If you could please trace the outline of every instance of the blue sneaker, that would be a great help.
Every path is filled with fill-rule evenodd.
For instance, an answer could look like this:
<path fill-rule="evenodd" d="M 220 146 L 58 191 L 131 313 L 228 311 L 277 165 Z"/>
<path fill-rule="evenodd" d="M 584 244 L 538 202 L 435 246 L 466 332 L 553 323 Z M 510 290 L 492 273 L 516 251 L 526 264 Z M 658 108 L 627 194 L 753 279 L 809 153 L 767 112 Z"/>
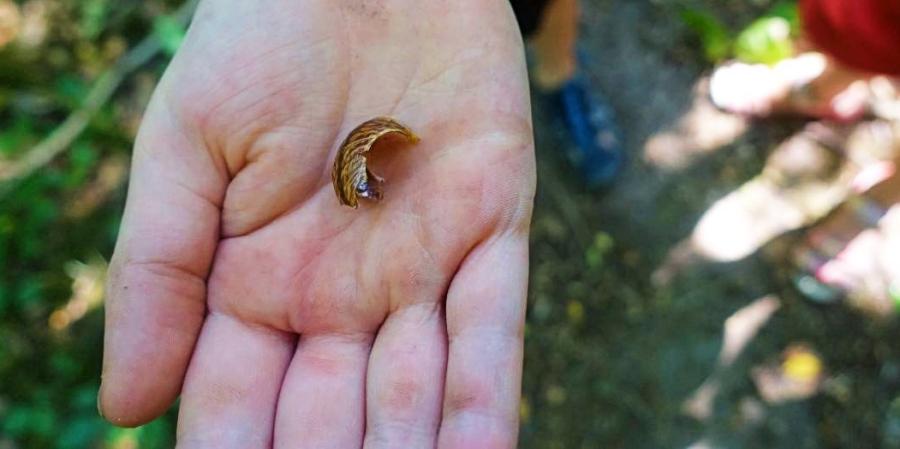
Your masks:
<path fill-rule="evenodd" d="M 589 90 L 587 83 L 582 76 L 576 76 L 550 94 L 552 100 L 559 108 L 569 134 L 575 146 L 567 152 L 570 160 L 580 171 L 588 186 L 593 188 L 608 187 L 619 173 L 624 159 L 622 150 L 620 133 L 616 125 L 612 110 L 603 98 Z"/>

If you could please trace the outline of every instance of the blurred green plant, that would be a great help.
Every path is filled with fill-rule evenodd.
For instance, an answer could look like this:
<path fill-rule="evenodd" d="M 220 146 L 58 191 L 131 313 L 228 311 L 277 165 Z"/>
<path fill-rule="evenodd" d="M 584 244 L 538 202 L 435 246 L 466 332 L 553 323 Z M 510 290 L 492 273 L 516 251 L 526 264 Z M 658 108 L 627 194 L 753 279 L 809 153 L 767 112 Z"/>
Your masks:
<path fill-rule="evenodd" d="M 737 36 L 734 45 L 734 55 L 740 60 L 745 62 L 772 65 L 792 55 L 794 50 L 793 40 L 789 22 L 783 17 L 765 17 L 754 22 Z"/>
<path fill-rule="evenodd" d="M 696 34 L 702 44 L 705 56 L 708 61 L 715 63 L 721 62 L 731 55 L 733 40 L 726 26 L 715 16 L 708 12 L 694 9 L 686 9 L 681 11 L 680 18 L 685 25 Z"/>
<path fill-rule="evenodd" d="M 109 0 L 85 0 L 81 2 L 80 21 L 80 30 L 84 38 L 89 39 L 96 39 L 100 34 L 106 23 L 106 19 L 111 6 Z"/>
<path fill-rule="evenodd" d="M 735 34 L 731 33 L 726 25 L 716 16 L 704 10 L 690 9 L 683 9 L 680 14 L 681 20 L 697 37 L 702 45 L 706 59 L 714 65 L 732 57 L 745 62 L 772 65 L 792 55 L 794 51 L 794 43 L 799 31 L 799 17 L 796 1 L 783 1 L 776 4 L 766 13 Z"/>
<path fill-rule="evenodd" d="M 111 68 L 140 69 L 143 77 L 158 78 L 168 58 L 153 58 L 157 51 L 143 43 L 152 35 L 166 54 L 174 53 L 185 30 L 179 17 L 165 13 L 178 9 L 178 1 L 161 0 L 112 2 L 108 0 L 32 0 L 20 3 L 0 0 L 0 14 L 18 15 L 17 35 L 0 47 L 0 380 L 0 448 L 27 449 L 136 448 L 151 449 L 172 447 L 173 415 L 137 429 L 115 429 L 101 419 L 96 410 L 102 342 L 102 273 L 106 270 L 103 258 L 111 253 L 120 220 L 129 154 L 136 120 L 150 93 L 129 79 L 109 75 Z M 49 159 L 39 159 L 34 169 L 15 171 L 16 164 L 29 156 L 91 101 L 95 101 L 83 127 L 68 135 L 61 152 L 51 152 Z M 97 95 L 95 87 L 104 79 L 111 80 L 109 96 Z M 145 52 L 134 58 L 132 48 Z"/>
<path fill-rule="evenodd" d="M 599 269 L 603 267 L 606 258 L 613 248 L 614 246 L 614 240 L 609 234 L 602 232 L 598 232 L 595 236 L 591 246 L 586 249 L 585 254 L 586 265 L 592 269 Z"/>
<path fill-rule="evenodd" d="M 156 18 L 153 23 L 154 32 L 156 36 L 162 44 L 163 49 L 170 57 L 174 55 L 184 38 L 185 34 L 185 29 L 184 24 L 172 15 L 164 15 Z"/>

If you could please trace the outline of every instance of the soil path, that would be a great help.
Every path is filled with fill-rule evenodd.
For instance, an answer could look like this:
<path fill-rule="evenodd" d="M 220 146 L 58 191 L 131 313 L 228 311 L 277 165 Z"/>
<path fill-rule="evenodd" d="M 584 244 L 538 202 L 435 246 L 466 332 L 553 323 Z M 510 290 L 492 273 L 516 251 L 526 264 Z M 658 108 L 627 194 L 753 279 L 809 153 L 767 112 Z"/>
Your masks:
<path fill-rule="evenodd" d="M 896 396 L 900 370 L 898 349 L 885 349 L 887 335 L 896 336 L 896 328 L 884 330 L 839 307 L 821 308 L 802 300 L 785 288 L 780 267 L 769 265 L 756 256 L 734 263 L 691 267 L 663 286 L 651 283 L 651 274 L 692 230 L 699 216 L 712 204 L 760 172 L 769 151 L 803 124 L 754 125 L 746 132 L 706 149 L 673 146 L 673 154 L 666 154 L 659 135 L 676 128 L 693 106 L 695 85 L 708 68 L 689 39 L 672 2 L 641 0 L 597 0 L 584 2 L 582 47 L 587 78 L 615 107 L 626 142 L 629 164 L 621 179 L 607 193 L 583 190 L 562 156 L 567 143 L 551 107 L 538 93 L 534 96 L 539 182 L 532 246 L 532 273 L 527 338 L 522 441 L 523 448 L 748 448 L 877 447 L 885 441 L 881 434 L 890 400 Z M 777 362 L 780 352 L 799 341 L 807 343 L 820 353 L 840 392 L 822 393 L 814 399 L 771 405 L 761 399 L 751 375 L 756 366 Z M 777 306 L 759 323 L 757 336 L 724 368 L 719 361 L 726 319 L 764 297 Z M 730 20 L 747 20 L 757 12 L 720 4 L 737 2 L 691 1 Z M 898 372 L 883 380 L 885 366 Z M 738 126 L 726 120 L 721 127 Z"/>

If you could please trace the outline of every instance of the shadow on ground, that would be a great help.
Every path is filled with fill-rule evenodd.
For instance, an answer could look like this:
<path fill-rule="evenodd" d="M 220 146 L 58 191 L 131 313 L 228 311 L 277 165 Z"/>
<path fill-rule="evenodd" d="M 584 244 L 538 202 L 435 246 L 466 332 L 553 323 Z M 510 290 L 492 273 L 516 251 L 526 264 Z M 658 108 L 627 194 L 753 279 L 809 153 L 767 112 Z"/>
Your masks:
<path fill-rule="evenodd" d="M 897 429 L 891 418 L 891 402 L 900 392 L 900 350 L 891 344 L 900 334 L 895 324 L 874 322 L 841 305 L 820 306 L 800 298 L 789 285 L 785 267 L 754 255 L 735 262 L 689 267 L 664 284 L 651 282 L 652 275 L 711 205 L 759 173 L 770 151 L 783 139 L 802 128 L 802 123 L 756 124 L 721 143 L 666 167 L 648 154 L 648 145 L 661 133 L 677 128 L 694 103 L 695 85 L 708 68 L 676 19 L 676 5 L 650 1 L 600 0 L 585 3 L 583 48 L 588 79 L 611 99 L 625 133 L 630 161 L 626 172 L 610 192 L 589 192 L 581 188 L 561 156 L 567 143 L 557 119 L 538 93 L 534 96 L 539 182 L 532 241 L 532 270 L 528 317 L 521 448 L 799 448 L 896 447 Z M 815 393 L 774 401 L 758 386 L 767 366 L 776 366 L 799 352 L 818 363 Z M 751 327 L 726 331 L 743 339 L 737 351 L 722 346 L 728 318 L 762 310 Z M 730 2 L 697 1 L 734 21 L 748 19 L 756 12 L 730 6 Z"/>

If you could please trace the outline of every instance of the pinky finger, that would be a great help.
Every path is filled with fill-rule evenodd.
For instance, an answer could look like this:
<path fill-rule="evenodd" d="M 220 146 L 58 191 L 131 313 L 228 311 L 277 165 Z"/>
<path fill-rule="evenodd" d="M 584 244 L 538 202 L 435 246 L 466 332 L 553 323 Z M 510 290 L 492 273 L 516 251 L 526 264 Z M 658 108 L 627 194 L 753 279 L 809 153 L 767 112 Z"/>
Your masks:
<path fill-rule="evenodd" d="M 527 233 L 511 233 L 497 236 L 476 247 L 467 257 L 449 288 L 447 302 L 447 325 L 449 347 L 443 416 L 438 443 L 439 449 L 511 449 L 516 446 L 522 369 L 524 316 L 527 285 L 528 257 L 528 244 Z"/>

